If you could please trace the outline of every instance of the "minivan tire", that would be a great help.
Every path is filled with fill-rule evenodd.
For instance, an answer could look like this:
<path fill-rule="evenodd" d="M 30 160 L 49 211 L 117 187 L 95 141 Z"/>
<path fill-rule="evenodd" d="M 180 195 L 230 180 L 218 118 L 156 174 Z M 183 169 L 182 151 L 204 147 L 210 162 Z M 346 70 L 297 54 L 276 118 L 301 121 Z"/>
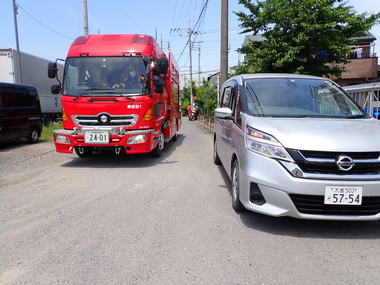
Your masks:
<path fill-rule="evenodd" d="M 30 131 L 30 132 L 27 137 L 28 142 L 31 143 L 37 143 L 39 140 L 40 135 L 39 128 L 37 127 L 33 127 Z"/>
<path fill-rule="evenodd" d="M 216 140 L 214 140 L 213 155 L 213 161 L 215 165 L 221 165 L 221 162 L 217 151 L 217 147 Z"/>
<path fill-rule="evenodd" d="M 79 158 L 87 158 L 91 156 L 92 156 L 92 155 L 94 151 L 94 147 L 83 147 L 83 153 L 79 151 L 79 147 L 75 147 L 75 151 Z"/>
<path fill-rule="evenodd" d="M 240 198 L 240 192 L 239 173 L 239 164 L 237 159 L 235 159 L 233 163 L 232 169 L 231 172 L 231 187 L 232 201 L 232 205 L 233 209 L 237 212 L 241 212 L 245 211 L 245 208 L 241 202 L 239 196 Z"/>

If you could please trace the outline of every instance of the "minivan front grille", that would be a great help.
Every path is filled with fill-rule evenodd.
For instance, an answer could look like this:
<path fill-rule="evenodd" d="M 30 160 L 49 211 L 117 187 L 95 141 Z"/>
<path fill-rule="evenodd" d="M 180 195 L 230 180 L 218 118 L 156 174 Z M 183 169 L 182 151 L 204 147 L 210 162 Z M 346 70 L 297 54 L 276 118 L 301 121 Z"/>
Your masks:
<path fill-rule="evenodd" d="M 328 174 L 343 175 L 352 175 L 356 174 L 361 175 L 373 175 L 380 174 L 380 152 L 333 152 L 313 151 L 309 151 L 288 149 L 288 151 L 302 171 L 306 173 Z M 343 170 L 338 167 L 338 159 L 342 156 L 348 157 L 352 160 L 353 164 L 352 168 L 348 170 Z"/>
<path fill-rule="evenodd" d="M 362 197 L 362 205 L 334 205 L 324 204 L 324 196 L 312 195 L 307 195 L 291 194 L 289 195 L 298 211 L 305 214 L 326 215 L 377 215 L 380 211 L 380 196 L 376 197 Z"/>
<path fill-rule="evenodd" d="M 122 127 L 129 126 L 134 126 L 136 123 L 137 119 L 137 115 L 111 115 L 107 113 L 100 113 L 102 114 L 94 115 L 74 115 L 73 118 L 74 122 L 79 126 L 87 127 L 88 126 L 118 126 Z"/>

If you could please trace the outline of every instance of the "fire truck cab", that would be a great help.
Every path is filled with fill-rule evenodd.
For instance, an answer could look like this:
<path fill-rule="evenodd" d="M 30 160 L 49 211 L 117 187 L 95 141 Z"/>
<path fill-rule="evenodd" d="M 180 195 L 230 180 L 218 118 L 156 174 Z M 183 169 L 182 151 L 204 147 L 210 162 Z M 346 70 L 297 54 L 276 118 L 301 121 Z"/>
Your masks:
<path fill-rule="evenodd" d="M 179 100 L 179 72 L 174 58 L 170 52 L 167 57 L 156 42 L 151 36 L 135 34 L 114 34 L 110 35 L 89 35 L 78 37 L 70 47 L 65 63 L 63 82 L 58 85 L 52 86 L 52 92 L 61 93 L 63 130 L 54 131 L 54 139 L 57 152 L 68 153 L 76 152 L 79 157 L 89 157 L 96 148 L 103 147 L 113 148 L 116 153 L 150 153 L 154 156 L 160 156 L 164 148 L 166 142 L 176 139 L 178 131 L 181 125 L 181 116 Z M 57 76 L 57 63 L 49 63 L 48 75 L 51 79 Z"/>

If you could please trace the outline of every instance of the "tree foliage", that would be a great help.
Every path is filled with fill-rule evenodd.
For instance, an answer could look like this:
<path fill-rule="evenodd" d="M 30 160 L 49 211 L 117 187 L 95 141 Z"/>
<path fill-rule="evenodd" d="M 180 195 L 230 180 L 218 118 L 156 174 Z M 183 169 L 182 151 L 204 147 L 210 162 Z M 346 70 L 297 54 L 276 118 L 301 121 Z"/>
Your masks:
<path fill-rule="evenodd" d="M 217 102 L 217 96 L 218 94 L 216 85 L 212 85 L 207 81 L 203 81 L 201 86 L 197 87 L 193 81 L 192 86 L 193 90 L 193 95 L 195 99 L 195 103 L 197 104 L 199 112 L 204 115 L 209 116 L 213 116 L 216 106 Z M 190 87 L 185 87 L 183 91 L 182 105 L 181 106 L 183 114 L 187 114 L 187 108 L 190 104 Z"/>
<path fill-rule="evenodd" d="M 265 0 L 253 2 L 249 0 L 238 0 L 249 12 L 237 12 L 236 14 L 241 22 L 240 26 L 245 29 L 243 33 L 250 33 L 254 35 L 260 35 L 264 36 L 264 41 L 250 41 L 248 45 L 241 48 L 240 52 L 247 55 L 247 61 L 235 68 L 235 73 L 275 72 L 298 73 L 309 74 L 321 76 L 334 76 L 339 77 L 344 70 L 342 63 L 347 63 L 347 56 L 351 51 L 350 46 L 353 42 L 349 38 L 364 36 L 375 24 L 379 23 L 380 14 L 356 13 L 353 7 L 341 0 Z"/>

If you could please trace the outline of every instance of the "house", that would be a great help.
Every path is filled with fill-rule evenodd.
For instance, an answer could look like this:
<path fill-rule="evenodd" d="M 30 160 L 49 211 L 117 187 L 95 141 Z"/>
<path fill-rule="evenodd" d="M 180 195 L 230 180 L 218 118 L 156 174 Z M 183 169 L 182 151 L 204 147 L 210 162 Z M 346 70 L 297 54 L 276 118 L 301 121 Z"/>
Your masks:
<path fill-rule="evenodd" d="M 362 84 L 366 83 L 380 80 L 380 67 L 378 64 L 378 59 L 377 55 L 375 51 L 375 43 L 376 39 L 375 36 L 368 32 L 366 36 L 350 38 L 353 40 L 352 51 L 348 56 L 347 54 L 348 63 L 344 65 L 347 71 L 343 73 L 340 79 L 334 80 L 341 85 L 347 85 Z M 266 40 L 262 35 L 249 35 L 244 38 L 243 46 L 247 45 L 250 41 L 254 41 L 258 42 Z"/>

